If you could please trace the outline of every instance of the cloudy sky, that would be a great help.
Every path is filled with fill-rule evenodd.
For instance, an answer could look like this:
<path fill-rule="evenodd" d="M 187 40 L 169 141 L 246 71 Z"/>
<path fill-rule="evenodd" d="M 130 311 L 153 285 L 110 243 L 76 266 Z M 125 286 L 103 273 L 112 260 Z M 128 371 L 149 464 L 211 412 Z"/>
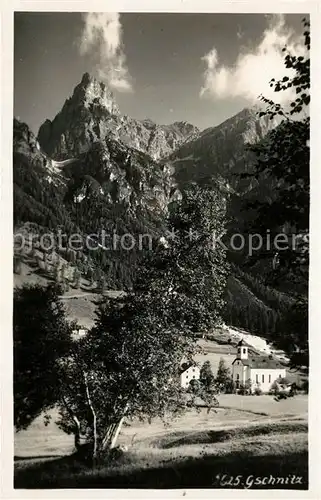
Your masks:
<path fill-rule="evenodd" d="M 29 125 L 35 133 L 46 118 L 52 119 L 58 112 L 86 71 L 99 78 L 110 86 L 123 113 L 138 118 L 150 118 L 158 123 L 169 123 L 179 120 L 186 120 L 202 128 L 216 125 L 245 107 L 257 103 L 258 94 L 270 95 L 269 79 L 285 75 L 281 49 L 285 44 L 294 52 L 301 52 L 302 15 L 218 14 L 174 14 L 40 13 L 15 13 L 14 114 Z"/>

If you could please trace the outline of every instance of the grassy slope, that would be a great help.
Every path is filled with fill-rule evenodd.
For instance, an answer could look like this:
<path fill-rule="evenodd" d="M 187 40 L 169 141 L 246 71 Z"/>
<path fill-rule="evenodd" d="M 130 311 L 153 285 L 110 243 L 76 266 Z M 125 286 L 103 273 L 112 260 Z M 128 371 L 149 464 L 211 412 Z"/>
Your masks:
<path fill-rule="evenodd" d="M 73 438 L 59 430 L 53 421 L 45 428 L 41 419 L 37 419 L 27 431 L 22 431 L 15 436 L 15 453 L 17 457 L 15 483 L 17 487 L 154 487 L 222 487 L 216 475 L 225 471 L 229 474 L 270 474 L 283 475 L 299 473 L 305 476 L 305 487 L 307 483 L 307 434 L 306 430 L 307 398 L 302 396 L 277 402 L 270 396 L 253 397 L 245 396 L 222 395 L 217 413 L 208 414 L 202 409 L 200 413 L 190 412 L 168 426 L 157 420 L 150 425 L 139 422 L 129 422 L 123 428 L 118 444 L 128 445 L 129 451 L 121 460 L 93 470 L 75 460 L 71 454 L 73 450 Z M 89 327 L 93 324 L 95 303 L 99 295 L 83 289 L 71 289 L 63 297 L 70 318 L 75 319 L 83 326 Z M 199 340 L 205 351 L 195 357 L 200 364 L 209 359 L 214 373 L 217 371 L 219 361 L 222 357 L 229 368 L 235 356 L 236 346 L 227 344 L 229 335 L 216 332 L 218 342 Z M 14 275 L 16 287 L 26 282 L 46 284 L 46 280 L 43 276 L 35 274 L 27 265 L 23 264 L 21 276 Z M 297 374 L 288 373 L 288 377 L 296 379 Z M 244 426 L 251 426 L 245 431 Z"/>
<path fill-rule="evenodd" d="M 101 298 L 99 294 L 92 291 L 87 280 L 83 279 L 81 280 L 80 288 L 72 288 L 61 297 L 65 306 L 69 319 L 77 321 L 80 326 L 87 328 L 91 328 L 94 324 L 96 307 L 95 302 Z M 23 262 L 21 268 L 21 274 L 14 274 L 14 287 L 20 287 L 24 285 L 37 285 L 45 286 L 52 281 L 46 273 L 41 273 L 39 269 L 36 273 L 34 268 L 26 262 Z M 114 297 L 120 294 L 121 292 L 114 290 L 109 290 L 104 293 L 110 297 Z M 61 259 L 64 263 L 66 262 Z"/>
<path fill-rule="evenodd" d="M 129 422 L 123 427 L 119 443 L 128 447 L 128 451 L 120 459 L 93 469 L 78 461 L 71 455 L 44 462 L 24 460 L 16 460 L 15 487 L 47 488 L 92 487 L 151 487 L 155 488 L 202 487 L 222 487 L 216 474 L 243 475 L 244 479 L 251 474 L 260 476 L 297 474 L 304 477 L 304 486 L 307 487 L 307 397 L 303 396 L 277 402 L 271 396 L 244 396 L 222 395 L 220 398 L 221 408 L 209 414 L 203 409 L 199 412 L 191 411 L 165 426 L 162 421 L 156 420 L 149 424 L 135 421 Z M 52 422 L 48 428 L 44 428 L 42 423 L 39 419 L 30 429 L 16 436 L 16 453 L 34 453 L 42 435 L 42 456 L 51 449 L 63 453 L 72 452 L 72 439 L 66 435 L 63 446 L 63 435 Z"/>

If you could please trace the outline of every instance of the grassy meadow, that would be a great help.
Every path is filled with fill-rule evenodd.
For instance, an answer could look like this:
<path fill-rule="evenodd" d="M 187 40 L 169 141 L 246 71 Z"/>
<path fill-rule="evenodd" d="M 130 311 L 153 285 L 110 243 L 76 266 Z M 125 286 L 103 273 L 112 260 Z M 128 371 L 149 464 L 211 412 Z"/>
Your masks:
<path fill-rule="evenodd" d="M 308 485 L 308 449 L 307 396 L 300 395 L 293 398 L 277 402 L 270 396 L 251 396 L 221 395 L 219 408 L 208 413 L 206 409 L 191 410 L 181 417 L 166 424 L 156 419 L 150 424 L 137 421 L 127 421 L 123 427 L 118 443 L 128 448 L 118 459 L 110 459 L 94 468 L 83 463 L 73 455 L 73 439 L 58 429 L 53 420 L 46 428 L 39 417 L 28 430 L 16 434 L 15 445 L 15 488 L 22 488 L 211 488 L 233 487 L 222 483 L 221 478 L 225 475 L 233 477 L 242 476 L 241 484 L 234 487 L 250 487 L 248 477 L 282 476 L 290 478 L 294 475 L 302 478 L 300 484 L 288 485 L 279 484 L 278 487 L 306 489 Z M 257 488 L 261 485 L 250 485 Z"/>
<path fill-rule="evenodd" d="M 275 487 L 246 482 L 248 477 L 265 477 L 271 475 L 277 477 L 291 477 L 295 475 L 303 478 L 301 483 L 292 485 L 278 484 L 278 488 L 306 489 L 308 485 L 308 433 L 307 422 L 308 396 L 302 395 L 276 402 L 272 396 L 247 396 L 223 394 L 219 396 L 220 407 L 208 413 L 206 408 L 189 410 L 181 417 L 166 423 L 156 419 L 150 423 L 134 420 L 125 422 L 117 443 L 128 449 L 116 459 L 107 458 L 104 462 L 94 468 L 77 458 L 73 452 L 73 437 L 62 432 L 55 423 L 57 412 L 52 410 L 50 424 L 45 427 L 42 416 L 35 420 L 28 429 L 15 434 L 15 488 L 223 488 L 244 488 Z M 229 333 L 217 333 L 217 342 L 200 339 L 198 343 L 204 350 L 195 356 L 195 361 L 201 365 L 206 361 L 210 361 L 213 372 L 216 375 L 220 359 L 224 359 L 229 369 L 236 354 L 236 344 L 227 343 Z M 69 318 L 78 320 L 81 325 L 90 328 L 94 321 L 95 302 L 97 295 L 83 289 L 77 290 L 72 289 L 63 296 Z M 241 476 L 240 484 L 221 482 L 224 477 L 233 478 Z M 287 377 L 292 381 L 300 381 L 300 374 L 287 371 Z"/>

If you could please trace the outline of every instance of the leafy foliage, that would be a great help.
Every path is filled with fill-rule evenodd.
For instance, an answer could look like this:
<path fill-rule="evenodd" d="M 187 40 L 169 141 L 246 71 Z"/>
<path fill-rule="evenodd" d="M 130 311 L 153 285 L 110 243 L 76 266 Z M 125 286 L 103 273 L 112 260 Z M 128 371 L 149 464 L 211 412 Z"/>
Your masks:
<path fill-rule="evenodd" d="M 132 291 L 116 299 L 102 298 L 98 308 L 96 323 L 86 337 L 65 346 L 63 341 L 71 329 L 66 323 L 63 310 L 57 299 L 58 288 L 49 288 L 44 294 L 39 287 L 30 295 L 23 293 L 24 315 L 20 308 L 16 308 L 17 340 L 19 335 L 26 334 L 25 349 L 30 349 L 32 365 L 24 366 L 18 344 L 15 350 L 19 360 L 17 364 L 16 391 L 17 396 L 26 394 L 22 405 L 32 406 L 32 418 L 27 417 L 20 426 L 28 424 L 37 413 L 56 402 L 60 409 L 59 425 L 64 431 L 74 434 L 76 448 L 80 448 L 82 438 L 89 446 L 95 460 L 102 451 L 115 445 L 124 417 L 152 418 L 157 415 L 163 417 L 183 411 L 185 404 L 183 392 L 176 380 L 183 357 L 191 360 L 196 348 L 196 333 L 213 328 L 219 321 L 224 302 L 223 297 L 227 272 L 223 250 L 214 250 L 211 245 L 212 231 L 221 229 L 224 223 L 224 204 L 217 194 L 194 187 L 185 196 L 180 204 L 169 214 L 168 223 L 174 236 L 173 240 L 151 252 L 142 264 Z M 213 396 L 208 392 L 204 395 L 208 405 L 213 405 Z M 37 322 L 36 336 L 29 341 L 33 325 L 33 321 Z M 39 376 L 38 365 L 45 385 L 35 386 Z M 185 234 L 191 228 L 196 235 L 192 241 Z M 23 377 L 29 369 L 33 376 L 26 382 Z M 37 400 L 33 402 L 33 393 L 28 384 L 33 388 Z M 32 306 L 32 310 L 27 306 L 26 295 Z M 23 328 L 21 317 L 27 327 Z M 31 314 L 31 322 L 27 320 Z"/>
<path fill-rule="evenodd" d="M 308 115 L 303 113 L 310 101 L 309 93 L 310 85 L 310 60 L 309 56 L 310 40 L 309 21 L 303 20 L 306 31 L 304 32 L 305 50 L 304 55 L 297 56 L 289 54 L 285 56 L 285 67 L 292 70 L 294 74 L 293 78 L 285 77 L 280 81 L 271 80 L 271 85 L 276 92 L 288 90 L 293 88 L 297 97 L 291 102 L 290 111 L 273 101 L 262 97 L 262 101 L 267 104 L 266 110 L 260 112 L 260 116 L 268 116 L 271 120 L 277 114 L 282 116 L 283 120 L 279 126 L 270 132 L 262 142 L 249 148 L 256 154 L 257 159 L 253 176 L 258 180 L 262 175 L 272 178 L 276 187 L 274 195 L 270 200 L 264 202 L 258 201 L 250 204 L 250 208 L 255 208 L 257 212 L 257 218 L 253 221 L 251 229 L 256 230 L 263 234 L 268 230 L 273 238 L 277 233 L 283 232 L 290 243 L 289 248 L 280 252 L 278 257 L 277 276 L 283 280 L 285 276 L 292 281 L 296 279 L 307 281 L 308 261 L 309 197 L 309 157 L 310 119 Z M 292 234 L 301 235 L 296 241 L 296 245 L 291 244 Z M 271 248 L 270 254 L 275 253 L 275 248 Z"/>
<path fill-rule="evenodd" d="M 60 289 L 54 286 L 48 286 L 45 290 L 39 286 L 26 286 L 15 290 L 14 299 L 13 337 L 14 349 L 14 421 L 17 429 L 24 429 L 45 409 L 50 407 L 57 401 L 57 390 L 58 362 L 60 358 L 67 355 L 71 346 L 71 336 L 72 326 L 66 320 L 65 311 L 59 300 Z"/>
<path fill-rule="evenodd" d="M 308 298 L 304 296 L 299 296 L 290 308 L 289 308 L 281 319 L 278 328 L 279 333 L 276 338 L 278 345 L 288 353 L 292 367 L 308 367 L 309 365 L 308 323 Z"/>
<path fill-rule="evenodd" d="M 301 55 L 289 54 L 284 47 L 285 56 L 284 63 L 286 68 L 292 70 L 293 77 L 286 76 L 280 81 L 271 80 L 271 86 L 276 92 L 293 90 L 296 96 L 290 104 L 289 109 L 263 97 L 261 99 L 266 105 L 266 109 L 260 112 L 260 116 L 267 116 L 272 120 L 277 114 L 283 118 L 281 124 L 269 133 L 262 142 L 250 147 L 257 157 L 254 174 L 244 174 L 256 179 L 271 178 L 270 183 L 275 185 L 275 190 L 272 196 L 263 202 L 257 201 L 248 204 L 246 208 L 255 209 L 256 216 L 249 224 L 249 231 L 258 232 L 262 235 L 268 232 L 271 239 L 281 232 L 284 236 L 285 248 L 276 253 L 274 245 L 267 250 L 267 245 L 263 245 L 264 249 L 258 256 L 264 259 L 274 257 L 275 263 L 271 274 L 275 284 L 287 282 L 293 296 L 292 302 L 276 318 L 273 338 L 290 356 L 293 366 L 308 366 L 307 298 L 308 274 L 309 187 L 309 154 L 310 120 L 307 107 L 310 101 L 309 91 L 310 87 L 310 26 L 308 21 L 303 19 L 305 52 Z"/>

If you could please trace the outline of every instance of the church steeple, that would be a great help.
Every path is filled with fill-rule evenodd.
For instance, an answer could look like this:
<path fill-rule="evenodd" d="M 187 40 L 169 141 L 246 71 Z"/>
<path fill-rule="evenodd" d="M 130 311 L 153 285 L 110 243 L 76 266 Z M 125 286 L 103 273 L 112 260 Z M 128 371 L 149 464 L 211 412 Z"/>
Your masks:
<path fill-rule="evenodd" d="M 240 359 L 248 359 L 248 348 L 244 343 L 242 339 L 238 344 L 237 347 L 237 357 Z"/>

